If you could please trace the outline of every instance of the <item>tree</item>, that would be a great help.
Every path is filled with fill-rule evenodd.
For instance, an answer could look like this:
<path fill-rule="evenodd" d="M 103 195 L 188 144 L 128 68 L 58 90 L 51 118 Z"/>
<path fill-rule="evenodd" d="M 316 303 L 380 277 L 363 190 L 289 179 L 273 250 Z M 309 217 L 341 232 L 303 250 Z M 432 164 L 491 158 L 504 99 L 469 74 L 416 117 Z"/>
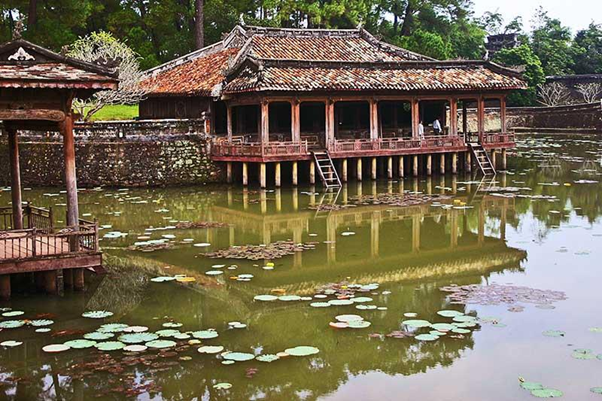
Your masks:
<path fill-rule="evenodd" d="M 581 51 L 575 56 L 575 63 L 573 70 L 578 74 L 598 74 L 602 73 L 602 25 L 596 24 L 592 22 L 587 29 L 582 30 L 577 33 L 574 40 L 575 44 Z"/>
<path fill-rule="evenodd" d="M 139 85 L 144 75 L 139 68 L 138 57 L 127 45 L 115 38 L 112 34 L 103 31 L 93 33 L 79 39 L 70 46 L 66 55 L 90 62 L 100 62 L 107 63 L 116 62 L 119 73 L 119 84 L 118 89 L 98 92 L 87 100 L 77 99 L 73 102 L 73 108 L 82 116 L 84 121 L 88 121 L 91 116 L 107 105 L 122 104 L 138 104 L 153 88 Z"/>
<path fill-rule="evenodd" d="M 493 61 L 511 67 L 519 67 L 523 69 L 523 74 L 530 88 L 525 91 L 513 93 L 508 98 L 510 104 L 516 106 L 526 106 L 535 104 L 537 100 L 537 87 L 545 82 L 545 76 L 541 62 L 526 43 L 520 46 L 512 49 L 503 49 L 495 54 Z"/>
<path fill-rule="evenodd" d="M 539 102 L 544 105 L 550 107 L 564 105 L 571 103 L 571 94 L 569 89 L 563 84 L 559 82 L 551 82 L 553 83 L 540 84 L 538 87 L 538 94 Z"/>
<path fill-rule="evenodd" d="M 398 45 L 412 51 L 419 52 L 425 55 L 437 59 L 445 59 L 449 58 L 452 51 L 450 44 L 445 42 L 441 36 L 436 33 L 433 33 L 421 30 L 417 30 L 410 36 L 401 38 Z"/>
<path fill-rule="evenodd" d="M 602 84 L 597 82 L 591 82 L 593 83 L 579 84 L 575 85 L 575 89 L 580 93 L 585 103 L 592 103 L 598 100 L 602 94 Z"/>
<path fill-rule="evenodd" d="M 203 48 L 205 43 L 204 36 L 204 0 L 195 0 L 195 19 L 194 17 L 195 25 L 195 40 L 196 48 L 199 49 Z"/>

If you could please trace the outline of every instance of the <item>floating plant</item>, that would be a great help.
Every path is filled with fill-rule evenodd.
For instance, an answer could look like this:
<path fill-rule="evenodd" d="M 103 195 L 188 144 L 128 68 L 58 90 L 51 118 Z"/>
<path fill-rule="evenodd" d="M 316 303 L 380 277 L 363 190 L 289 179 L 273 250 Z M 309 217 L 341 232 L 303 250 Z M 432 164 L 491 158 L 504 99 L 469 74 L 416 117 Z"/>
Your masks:
<path fill-rule="evenodd" d="M 563 337 L 567 334 L 563 331 L 557 330 L 548 330 L 541 333 L 545 336 L 550 337 Z"/>
<path fill-rule="evenodd" d="M 51 345 L 47 345 L 42 348 L 43 351 L 49 353 L 57 353 L 66 351 L 70 349 L 71 348 L 67 345 L 63 344 L 49 344 Z"/>
<path fill-rule="evenodd" d="M 29 322 L 30 325 L 34 327 L 39 327 L 48 326 L 54 324 L 54 321 L 47 319 L 37 319 Z"/>
<path fill-rule="evenodd" d="M 23 311 L 9 311 L 2 313 L 3 318 L 4 317 L 14 317 L 23 315 L 26 313 Z"/>
<path fill-rule="evenodd" d="M 97 319 L 102 319 L 113 316 L 113 312 L 107 311 L 90 311 L 82 313 L 82 317 L 86 318 Z"/>
<path fill-rule="evenodd" d="M 127 324 L 119 323 L 112 323 L 108 324 L 104 324 L 99 327 L 98 332 L 113 333 L 122 332 L 126 330 L 129 326 Z"/>
<path fill-rule="evenodd" d="M 106 332 L 91 332 L 93 333 L 88 333 L 83 335 L 84 338 L 90 340 L 103 341 L 114 337 L 115 335 L 114 333 Z"/>
<path fill-rule="evenodd" d="M 270 302 L 278 300 L 278 297 L 273 295 L 258 295 L 254 297 L 254 300 L 257 301 Z"/>
<path fill-rule="evenodd" d="M 203 346 L 197 349 L 199 350 L 196 350 L 200 353 L 212 354 L 216 354 L 221 352 L 225 349 L 224 348 L 223 346 Z"/>
<path fill-rule="evenodd" d="M 287 349 L 283 352 L 291 356 L 307 356 L 316 354 L 320 352 L 319 349 L 311 346 L 298 346 L 296 347 Z"/>
<path fill-rule="evenodd" d="M 214 389 L 221 390 L 226 390 L 232 388 L 232 384 L 224 382 L 225 383 L 218 383 L 213 386 Z"/>
<path fill-rule="evenodd" d="M 255 355 L 254 354 L 238 352 L 226 352 L 221 354 L 222 358 L 226 359 L 227 360 L 232 360 L 238 362 L 248 361 L 254 359 Z"/>
<path fill-rule="evenodd" d="M 539 398 L 556 398 L 561 397 L 563 396 L 563 392 L 559 390 L 548 388 L 544 388 L 542 389 L 538 389 L 530 391 L 532 395 Z"/>
<path fill-rule="evenodd" d="M 148 348 L 152 348 L 159 349 L 175 347 L 178 344 L 174 341 L 170 340 L 154 340 L 149 342 L 148 342 L 144 345 L 148 347 Z"/>
<path fill-rule="evenodd" d="M 149 348 L 145 345 L 137 344 L 131 344 L 124 347 L 123 350 L 129 352 L 142 352 L 147 350 Z"/>
<path fill-rule="evenodd" d="M 465 314 L 463 313 L 458 311 L 452 310 L 440 310 L 442 311 L 438 311 L 437 314 L 443 317 L 453 318 L 457 316 L 461 316 Z"/>
<path fill-rule="evenodd" d="M 64 345 L 66 345 L 73 349 L 84 349 L 94 347 L 97 343 L 96 341 L 85 339 L 80 339 L 78 340 L 73 340 L 65 342 Z"/>
<path fill-rule="evenodd" d="M 133 344 L 144 343 L 158 339 L 160 335 L 153 333 L 144 332 L 142 333 L 130 333 L 121 335 L 118 339 L 120 341 L 127 344 Z"/>
<path fill-rule="evenodd" d="M 401 323 L 403 324 L 410 327 L 417 328 L 422 328 L 431 326 L 431 322 L 424 320 L 406 320 Z"/>
<path fill-rule="evenodd" d="M 27 321 L 21 320 L 10 320 L 6 321 L 0 322 L 0 329 L 12 329 L 19 328 L 25 325 Z"/>
<path fill-rule="evenodd" d="M 217 331 L 213 330 L 203 330 L 199 331 L 196 331 L 191 333 L 194 338 L 199 339 L 210 339 L 217 338 L 219 335 Z"/>
<path fill-rule="evenodd" d="M 8 340 L 0 343 L 0 346 L 6 347 L 10 348 L 19 346 L 23 344 L 23 342 L 19 341 L 12 340 Z"/>
<path fill-rule="evenodd" d="M 438 339 L 439 339 L 439 337 L 438 335 L 428 334 L 419 334 L 421 335 L 416 335 L 415 338 L 416 339 L 420 341 L 434 341 Z"/>
<path fill-rule="evenodd" d="M 260 355 L 255 358 L 257 361 L 269 363 L 273 362 L 281 358 L 277 355 L 271 354 L 262 354 L 264 355 Z"/>
<path fill-rule="evenodd" d="M 107 341 L 105 342 L 101 342 L 94 345 L 94 347 L 101 351 L 111 351 L 120 350 L 124 348 L 125 344 L 121 342 L 117 341 Z"/>

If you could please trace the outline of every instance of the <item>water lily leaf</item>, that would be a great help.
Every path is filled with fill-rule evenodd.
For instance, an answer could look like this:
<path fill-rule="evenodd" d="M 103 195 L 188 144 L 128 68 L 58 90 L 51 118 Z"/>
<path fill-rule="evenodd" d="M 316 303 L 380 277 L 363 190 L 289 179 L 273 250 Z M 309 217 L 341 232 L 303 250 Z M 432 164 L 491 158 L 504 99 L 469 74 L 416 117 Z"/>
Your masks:
<path fill-rule="evenodd" d="M 419 328 L 427 327 L 431 326 L 431 323 L 425 320 L 406 320 L 401 323 L 410 327 L 417 328 Z"/>
<path fill-rule="evenodd" d="M 32 320 L 29 324 L 34 327 L 39 327 L 48 326 L 54 324 L 54 321 L 47 319 L 35 319 L 37 320 Z"/>
<path fill-rule="evenodd" d="M 162 326 L 168 328 L 178 328 L 183 326 L 183 324 L 182 323 L 170 322 L 165 322 L 167 323 L 163 323 Z"/>
<path fill-rule="evenodd" d="M 155 277 L 150 279 L 150 281 L 154 282 L 159 283 L 165 282 L 172 281 L 176 280 L 176 278 L 171 276 L 158 276 L 160 277 Z"/>
<path fill-rule="evenodd" d="M 418 316 L 418 314 L 413 312 L 407 312 L 406 314 L 405 312 L 403 316 L 409 318 L 414 318 Z"/>
<path fill-rule="evenodd" d="M 456 326 L 451 324 L 443 323 L 436 323 L 431 325 L 432 328 L 438 331 L 450 331 L 457 328 L 456 327 Z"/>
<path fill-rule="evenodd" d="M 157 335 L 161 337 L 173 337 L 181 333 L 179 330 L 171 329 L 163 329 L 165 330 L 160 330 L 156 332 L 156 336 Z"/>
<path fill-rule="evenodd" d="M 94 345 L 98 350 L 103 351 L 111 351 L 120 350 L 124 348 L 125 344 L 121 342 L 117 341 L 109 341 L 105 342 L 101 342 Z"/>
<path fill-rule="evenodd" d="M 371 326 L 371 324 L 369 321 L 365 321 L 361 320 L 362 321 L 354 320 L 349 322 L 348 323 L 348 327 L 354 329 L 361 329 L 366 328 Z"/>
<path fill-rule="evenodd" d="M 564 337 L 566 333 L 564 331 L 556 330 L 548 330 L 541 333 L 545 336 L 550 337 Z"/>
<path fill-rule="evenodd" d="M 232 388 L 232 384 L 224 382 L 225 383 L 219 383 L 214 385 L 213 388 L 219 390 L 226 390 Z"/>
<path fill-rule="evenodd" d="M 443 317 L 454 318 L 452 317 L 461 316 L 465 314 L 463 313 L 458 311 L 452 310 L 440 310 L 442 311 L 438 311 L 437 314 Z"/>
<path fill-rule="evenodd" d="M 547 388 L 543 388 L 545 389 L 540 389 L 532 390 L 531 393 L 534 396 L 540 398 L 555 398 L 562 397 L 564 393 L 559 390 Z"/>
<path fill-rule="evenodd" d="M 101 325 L 99 329 L 97 330 L 98 332 L 111 333 L 123 332 L 125 330 L 129 327 L 127 324 L 117 323 L 113 323 L 109 324 L 105 324 Z"/>
<path fill-rule="evenodd" d="M 320 352 L 318 348 L 310 346 L 298 346 L 293 348 L 289 348 L 284 351 L 287 354 L 291 356 L 307 356 L 316 354 Z"/>
<path fill-rule="evenodd" d="M 357 303 L 363 303 L 372 302 L 373 300 L 373 298 L 367 297 L 355 297 L 351 299 L 352 302 Z"/>
<path fill-rule="evenodd" d="M 460 328 L 455 328 L 451 330 L 452 333 L 457 334 L 468 334 L 472 331 L 466 329 Z"/>
<path fill-rule="evenodd" d="M 9 311 L 2 313 L 3 318 L 4 317 L 14 317 L 23 315 L 26 313 L 23 311 Z"/>
<path fill-rule="evenodd" d="M 228 352 L 221 354 L 221 357 L 227 360 L 232 360 L 238 362 L 248 361 L 254 359 L 255 359 L 255 355 L 250 353 L 236 352 Z"/>
<path fill-rule="evenodd" d="M 588 360 L 595 359 L 596 355 L 589 349 L 575 349 L 572 355 L 573 358 L 581 360 Z"/>
<path fill-rule="evenodd" d="M 415 336 L 416 337 L 414 338 L 420 341 L 434 341 L 438 339 L 439 339 L 439 337 L 438 335 L 428 334 L 422 334 Z"/>
<path fill-rule="evenodd" d="M 359 304 L 361 305 L 356 305 L 356 309 L 361 310 L 375 310 L 379 308 L 375 305 L 371 305 Z"/>
<path fill-rule="evenodd" d="M 527 381 L 520 383 L 521 388 L 522 388 L 529 391 L 542 389 L 545 387 L 541 384 L 536 382 L 525 382 Z"/>
<path fill-rule="evenodd" d="M 144 326 L 129 326 L 123 330 L 123 332 L 128 333 L 139 333 L 146 332 L 150 329 L 148 327 Z"/>
<path fill-rule="evenodd" d="M 591 332 L 598 333 L 602 333 L 602 327 L 591 327 L 593 328 L 589 328 L 590 333 Z"/>
<path fill-rule="evenodd" d="M 129 352 L 142 352 L 147 350 L 149 348 L 145 345 L 137 344 L 131 344 L 124 347 L 123 350 Z"/>
<path fill-rule="evenodd" d="M 349 327 L 349 326 L 347 323 L 343 322 L 331 322 L 330 321 L 329 326 L 336 329 L 345 329 Z"/>
<path fill-rule="evenodd" d="M 178 344 L 174 341 L 170 340 L 155 340 L 153 341 L 147 342 L 145 345 L 149 348 L 161 349 L 174 347 Z"/>
<path fill-rule="evenodd" d="M 134 344 L 150 342 L 159 338 L 159 334 L 144 332 L 142 333 L 130 333 L 121 335 L 118 339 L 120 341 L 127 344 Z"/>
<path fill-rule="evenodd" d="M 82 317 L 86 318 L 97 319 L 102 319 L 107 318 L 113 316 L 113 312 L 107 311 L 87 311 L 82 314 Z"/>
<path fill-rule="evenodd" d="M 223 346 L 203 346 L 197 349 L 199 350 L 196 350 L 200 353 L 212 354 L 216 354 L 221 352 L 225 349 L 224 348 Z"/>
<path fill-rule="evenodd" d="M 602 387 L 594 387 L 590 389 L 591 392 L 597 394 L 601 394 L 602 396 Z"/>
<path fill-rule="evenodd" d="M 280 357 L 276 355 L 272 354 L 264 354 L 256 357 L 256 359 L 257 361 L 270 363 L 280 359 Z"/>
<path fill-rule="evenodd" d="M 185 333 L 180 333 L 175 335 L 174 334 L 173 338 L 179 340 L 186 340 L 191 338 L 191 336 L 189 334 Z"/>
<path fill-rule="evenodd" d="M 212 244 L 208 243 L 197 243 L 193 245 L 193 246 L 197 247 L 202 247 L 200 248 L 207 247 L 208 247 Z"/>
<path fill-rule="evenodd" d="M 85 339 L 80 339 L 78 340 L 73 340 L 65 342 L 64 345 L 66 345 L 73 349 L 84 349 L 94 347 L 97 343 L 96 341 Z"/>
<path fill-rule="evenodd" d="M 54 353 L 63 352 L 68 350 L 71 348 L 67 345 L 63 344 L 49 344 L 51 345 L 47 345 L 42 348 L 43 351 L 49 353 Z"/>
<path fill-rule="evenodd" d="M 34 331 L 37 333 L 46 333 L 51 331 L 51 329 L 46 327 L 42 327 L 44 328 L 39 328 Z"/>
<path fill-rule="evenodd" d="M 277 296 L 271 295 L 258 295 L 254 297 L 254 300 L 257 301 L 270 302 L 275 301 L 279 298 Z"/>
<path fill-rule="evenodd" d="M 88 333 L 83 336 L 86 339 L 90 340 L 103 341 L 114 337 L 115 335 L 114 333 L 106 332 L 91 332 L 93 333 Z"/>
<path fill-rule="evenodd" d="M 329 303 L 334 306 L 344 306 L 353 304 L 353 302 L 352 300 L 344 299 L 337 299 L 335 300 L 330 300 Z"/>
<path fill-rule="evenodd" d="M 471 322 L 476 322 L 476 318 L 472 316 L 466 315 L 460 315 L 453 317 L 453 321 L 456 322 L 462 323 Z"/>
<path fill-rule="evenodd" d="M 330 307 L 331 305 L 330 303 L 326 302 L 312 302 L 314 303 L 310 303 L 310 305 L 311 307 L 320 308 Z"/>
<path fill-rule="evenodd" d="M 10 347 L 8 348 L 19 346 L 23 344 L 23 342 L 19 341 L 12 340 L 8 340 L 0 343 L 0 346 L 6 347 Z"/>
<path fill-rule="evenodd" d="M 284 295 L 286 296 L 281 296 L 277 298 L 281 301 L 289 302 L 287 301 L 297 301 L 301 300 L 301 297 L 296 295 Z"/>
<path fill-rule="evenodd" d="M 211 270 L 204 273 L 207 275 L 212 276 L 222 275 L 224 272 L 220 270 Z"/>
<path fill-rule="evenodd" d="M 191 333 L 194 338 L 201 339 L 210 339 L 217 338 L 219 335 L 217 331 L 213 330 L 203 330 L 199 331 L 196 331 Z"/>
<path fill-rule="evenodd" d="M 335 317 L 336 320 L 340 322 L 344 322 L 348 323 L 352 321 L 361 321 L 365 319 L 361 316 L 352 314 L 348 314 L 346 315 L 340 315 Z"/>
<path fill-rule="evenodd" d="M 236 363 L 234 360 L 225 360 L 221 362 L 221 364 L 226 365 L 232 365 Z"/>
<path fill-rule="evenodd" d="M 6 321 L 0 322 L 0 329 L 12 329 L 19 328 L 25 325 L 27 323 L 23 320 L 10 320 Z"/>

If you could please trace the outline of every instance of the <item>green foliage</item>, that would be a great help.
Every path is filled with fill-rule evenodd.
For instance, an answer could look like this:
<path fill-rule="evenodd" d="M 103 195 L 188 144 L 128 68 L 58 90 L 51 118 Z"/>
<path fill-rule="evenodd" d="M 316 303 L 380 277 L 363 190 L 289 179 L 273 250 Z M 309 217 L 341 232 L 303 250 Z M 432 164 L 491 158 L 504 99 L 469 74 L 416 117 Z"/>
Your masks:
<path fill-rule="evenodd" d="M 575 63 L 573 69 L 577 74 L 598 74 L 602 73 L 602 25 L 591 23 L 587 29 L 578 32 L 575 38 L 575 46 L 579 47 L 579 51 L 575 58 Z"/>
<path fill-rule="evenodd" d="M 138 105 L 107 105 L 98 111 L 91 119 L 93 121 L 101 121 L 124 120 L 130 120 L 136 118 L 139 114 L 138 109 Z"/>
<path fill-rule="evenodd" d="M 528 45 L 524 44 L 514 49 L 504 49 L 496 54 L 493 61 L 509 67 L 524 67 L 524 72 L 523 74 L 529 85 L 529 89 L 525 91 L 513 93 L 508 99 L 510 105 L 521 106 L 532 105 L 536 103 L 537 97 L 537 86 L 545 82 L 545 76 L 541 61 L 534 53 Z"/>
<path fill-rule="evenodd" d="M 402 37 L 397 41 L 400 46 L 412 51 L 419 52 L 427 56 L 437 59 L 448 59 L 452 52 L 452 48 L 449 42 L 445 42 L 439 34 L 425 31 L 418 29 L 410 36 Z"/>

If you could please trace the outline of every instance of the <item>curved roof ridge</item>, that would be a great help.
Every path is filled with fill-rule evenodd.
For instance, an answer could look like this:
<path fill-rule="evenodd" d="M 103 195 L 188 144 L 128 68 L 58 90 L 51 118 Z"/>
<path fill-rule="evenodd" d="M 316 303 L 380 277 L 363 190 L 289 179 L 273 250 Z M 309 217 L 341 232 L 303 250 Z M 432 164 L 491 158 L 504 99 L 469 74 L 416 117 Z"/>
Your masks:
<path fill-rule="evenodd" d="M 175 67 L 202 57 L 207 56 L 219 51 L 223 50 L 224 46 L 224 40 L 222 40 L 213 44 L 189 53 L 154 67 L 147 70 L 145 72 L 146 75 L 154 76 L 164 71 L 171 69 Z"/>

